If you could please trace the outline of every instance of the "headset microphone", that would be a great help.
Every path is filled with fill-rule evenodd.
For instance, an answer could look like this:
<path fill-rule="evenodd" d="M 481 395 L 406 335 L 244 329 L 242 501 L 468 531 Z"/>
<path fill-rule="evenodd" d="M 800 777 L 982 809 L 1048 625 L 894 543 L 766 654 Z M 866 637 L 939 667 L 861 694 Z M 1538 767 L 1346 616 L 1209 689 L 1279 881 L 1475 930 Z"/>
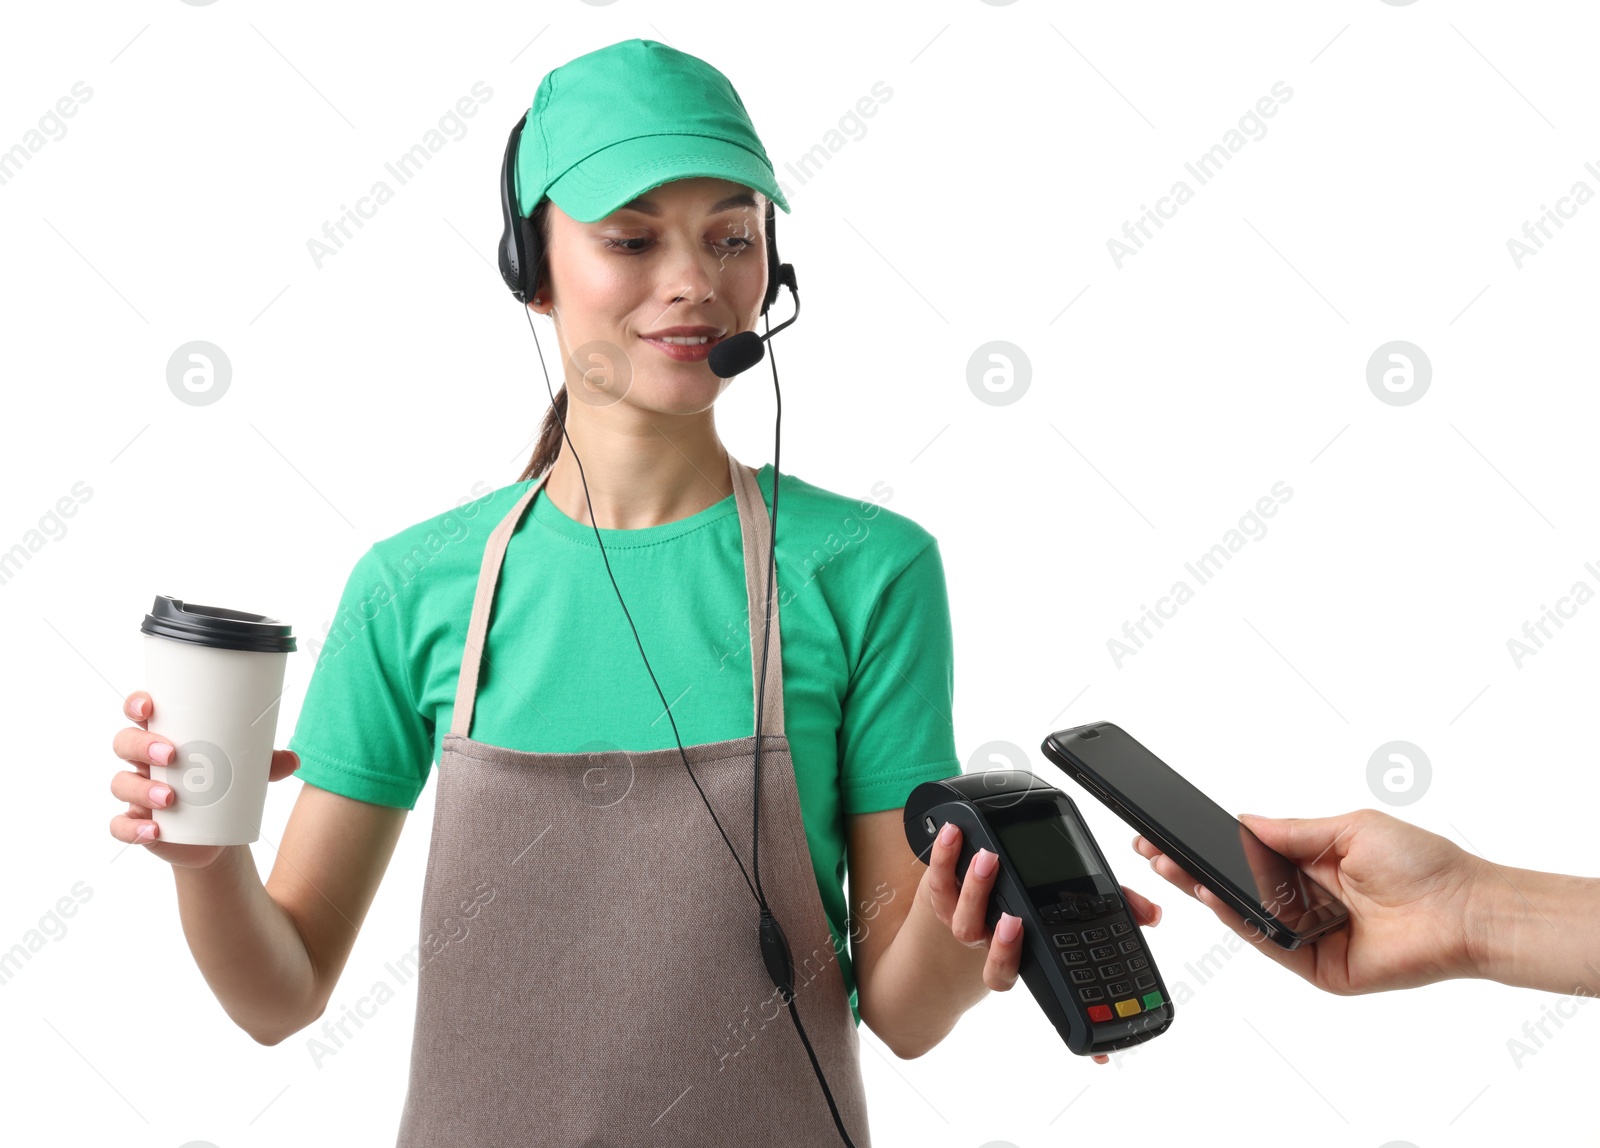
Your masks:
<path fill-rule="evenodd" d="M 796 305 L 794 315 L 762 336 L 753 331 L 741 332 L 718 343 L 710 351 L 707 361 L 714 374 L 722 378 L 731 378 L 758 364 L 765 354 L 765 341 L 794 322 L 798 315 L 800 303 L 792 264 L 780 264 L 777 281 L 788 287 Z M 776 472 L 775 468 L 775 501 L 776 497 Z"/>

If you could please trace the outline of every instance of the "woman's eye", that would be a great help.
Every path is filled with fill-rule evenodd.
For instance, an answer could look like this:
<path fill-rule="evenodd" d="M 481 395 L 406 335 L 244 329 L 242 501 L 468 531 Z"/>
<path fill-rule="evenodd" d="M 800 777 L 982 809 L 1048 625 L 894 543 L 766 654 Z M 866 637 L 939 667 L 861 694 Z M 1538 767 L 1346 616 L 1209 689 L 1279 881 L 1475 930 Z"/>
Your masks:
<path fill-rule="evenodd" d="M 636 254 L 641 252 L 644 248 L 627 245 L 634 244 L 648 244 L 650 240 L 643 238 L 620 239 L 606 238 L 604 244 L 606 248 L 623 251 Z M 755 241 L 745 237 L 737 236 L 727 237 L 740 245 L 730 250 L 741 250 L 755 245 Z"/>

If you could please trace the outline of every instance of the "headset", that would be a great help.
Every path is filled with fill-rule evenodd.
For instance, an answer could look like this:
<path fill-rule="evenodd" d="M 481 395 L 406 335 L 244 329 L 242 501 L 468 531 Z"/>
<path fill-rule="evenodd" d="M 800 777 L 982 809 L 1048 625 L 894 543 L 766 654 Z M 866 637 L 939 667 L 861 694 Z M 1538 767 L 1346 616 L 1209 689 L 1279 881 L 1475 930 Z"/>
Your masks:
<path fill-rule="evenodd" d="M 781 394 L 774 355 L 772 365 L 776 401 L 773 488 L 766 589 L 764 596 L 760 682 L 756 689 L 752 848 L 753 884 L 690 766 L 669 705 L 649 663 L 637 631 L 606 558 L 581 462 L 566 431 L 564 415 L 556 404 L 541 349 L 537 349 L 551 403 L 560 421 L 563 437 L 578 466 L 597 542 L 610 579 L 670 722 L 684 765 L 759 906 L 759 933 L 763 962 L 776 988 L 781 993 L 828 1104 L 837 1129 L 846 1146 L 854 1148 L 796 1008 L 792 956 L 784 934 L 762 891 L 759 868 L 759 805 L 763 709 L 769 645 L 779 496 L 779 460 L 781 417 Z M 498 251 L 500 275 L 523 309 L 538 348 L 537 333 L 527 303 L 539 290 L 538 271 L 544 254 L 542 240 L 530 217 L 520 216 L 516 191 L 516 156 L 526 116 L 519 116 L 508 138 L 501 171 L 500 190 L 504 229 Z M 769 197 L 765 214 L 768 282 L 760 313 L 765 318 L 782 285 L 788 287 L 795 303 L 795 313 L 788 319 L 759 336 L 753 331 L 740 332 L 716 344 L 707 362 L 719 377 L 730 378 L 759 362 L 771 337 L 795 321 L 799 311 L 799 298 L 793 265 L 779 262 L 775 237 L 776 206 Z"/>

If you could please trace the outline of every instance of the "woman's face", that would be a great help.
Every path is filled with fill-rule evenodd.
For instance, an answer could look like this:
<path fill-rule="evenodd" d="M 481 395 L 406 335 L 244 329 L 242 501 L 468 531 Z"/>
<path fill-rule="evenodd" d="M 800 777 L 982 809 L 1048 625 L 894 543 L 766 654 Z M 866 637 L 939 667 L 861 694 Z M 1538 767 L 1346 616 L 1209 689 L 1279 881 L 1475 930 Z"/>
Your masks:
<path fill-rule="evenodd" d="M 684 415 L 706 410 L 729 382 L 714 375 L 705 357 L 718 340 L 754 327 L 767 282 L 764 196 L 740 184 L 717 178 L 698 177 L 673 181 L 650 190 L 597 222 L 581 223 L 550 203 L 549 277 L 541 286 L 536 312 L 553 314 L 566 356 L 565 373 L 570 397 L 598 408 L 621 402 L 646 412 Z M 666 343 L 667 335 L 677 338 L 709 337 L 703 346 Z M 676 328 L 700 328 L 696 333 L 674 333 Z"/>

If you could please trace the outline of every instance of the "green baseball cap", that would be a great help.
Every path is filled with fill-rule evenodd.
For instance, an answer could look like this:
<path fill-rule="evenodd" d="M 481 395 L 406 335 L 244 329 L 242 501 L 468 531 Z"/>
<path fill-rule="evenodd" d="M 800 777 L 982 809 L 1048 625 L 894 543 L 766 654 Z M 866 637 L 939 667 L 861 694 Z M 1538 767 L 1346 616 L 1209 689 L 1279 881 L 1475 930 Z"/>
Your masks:
<path fill-rule="evenodd" d="M 736 90 L 720 71 L 698 58 L 653 40 L 635 39 L 618 42 L 579 57 L 544 75 L 524 123 L 514 171 L 518 211 L 527 218 L 546 195 L 573 219 L 587 223 L 597 221 L 652 188 L 680 178 L 704 176 L 726 179 L 759 190 L 787 213 L 791 210 L 778 188 L 771 164 Z"/>

